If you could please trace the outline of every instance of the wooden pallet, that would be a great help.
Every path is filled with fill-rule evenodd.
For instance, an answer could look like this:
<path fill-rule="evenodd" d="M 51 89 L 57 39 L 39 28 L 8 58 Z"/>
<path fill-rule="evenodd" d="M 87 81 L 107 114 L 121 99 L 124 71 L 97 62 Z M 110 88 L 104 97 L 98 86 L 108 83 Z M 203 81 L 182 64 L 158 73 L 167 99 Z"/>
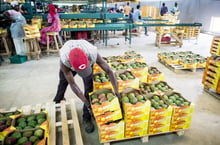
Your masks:
<path fill-rule="evenodd" d="M 67 101 L 63 101 L 59 104 L 56 104 L 52 102 L 51 103 L 32 105 L 26 105 L 21 107 L 22 110 L 24 115 L 27 115 L 35 113 L 39 113 L 43 110 L 44 110 L 48 111 L 49 131 L 49 144 L 47 145 L 58 145 L 57 140 L 61 139 L 62 141 L 61 145 L 73 145 L 71 144 L 79 145 L 83 145 L 83 142 L 77 114 L 76 109 L 75 103 L 73 99 L 71 99 Z M 59 132 L 59 128 L 61 128 L 61 132 L 62 136 L 57 136 L 57 132 Z M 13 107 L 8 111 L 14 111 L 18 108 L 17 107 Z M 58 120 L 58 113 L 60 116 L 61 120 Z M 72 139 L 75 138 L 75 143 L 73 143 Z M 0 111 L 5 111 L 5 109 L 0 109 Z M 72 131 L 73 133 L 75 135 L 72 135 Z M 71 132 L 71 135 L 68 133 Z M 69 113 L 68 115 L 66 114 Z"/>
<path fill-rule="evenodd" d="M 169 64 L 164 61 L 160 59 L 158 61 L 168 68 L 169 69 L 175 72 L 175 73 L 179 73 L 183 72 L 186 73 L 187 71 L 190 72 L 188 71 L 193 72 L 198 72 L 200 70 L 204 70 L 204 67 L 198 68 L 185 68 L 181 65 L 177 64 Z"/>
<path fill-rule="evenodd" d="M 204 89 L 203 90 L 207 93 L 215 97 L 220 100 L 220 94 L 218 93 L 212 89 L 204 87 Z"/>
<path fill-rule="evenodd" d="M 185 131 L 186 130 L 180 130 L 176 131 L 171 131 L 158 133 L 149 135 L 139 136 L 128 138 L 121 139 L 108 141 L 109 142 L 104 142 L 103 141 L 104 145 L 110 145 L 110 143 L 115 142 L 128 140 L 135 139 L 141 139 L 142 144 L 143 143 L 147 143 L 149 139 L 150 136 L 160 135 L 164 134 L 175 133 L 179 136 L 183 136 Z"/>

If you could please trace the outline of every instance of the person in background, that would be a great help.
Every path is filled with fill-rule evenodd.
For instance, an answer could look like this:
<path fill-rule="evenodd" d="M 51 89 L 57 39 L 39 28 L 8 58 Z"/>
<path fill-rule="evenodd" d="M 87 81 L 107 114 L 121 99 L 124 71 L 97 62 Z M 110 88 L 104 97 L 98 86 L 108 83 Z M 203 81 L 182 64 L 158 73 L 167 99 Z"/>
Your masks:
<path fill-rule="evenodd" d="M 59 83 L 56 95 L 53 101 L 59 104 L 61 100 L 65 100 L 64 96 L 66 89 L 69 83 L 71 89 L 76 95 L 84 104 L 83 109 L 83 121 L 86 133 L 90 133 L 94 131 L 94 126 L 91 119 L 91 107 L 89 99 L 89 93 L 93 91 L 93 67 L 94 63 L 97 63 L 105 72 L 109 77 L 113 87 L 115 94 L 119 97 L 119 95 L 117 82 L 115 76 L 113 72 L 109 66 L 103 59 L 100 55 L 97 50 L 97 47 L 85 40 L 68 40 L 63 46 L 60 50 L 60 64 L 59 79 Z M 75 82 L 75 77 L 77 73 L 83 80 L 84 86 L 84 94 L 78 86 L 76 80 Z M 120 97 L 119 99 L 120 103 L 121 101 Z"/>
<path fill-rule="evenodd" d="M 11 2 L 12 9 L 7 11 L 3 13 L 5 17 L 6 17 L 12 21 L 10 28 L 11 34 L 15 48 L 17 56 L 18 55 L 26 55 L 26 48 L 23 42 L 23 38 L 25 35 L 22 26 L 27 24 L 25 19 L 22 15 L 20 11 L 19 3 L 16 1 L 12 1 L 14 2 Z"/>
<path fill-rule="evenodd" d="M 80 13 L 79 9 L 77 5 L 72 5 L 72 12 L 75 13 Z"/>
<path fill-rule="evenodd" d="M 118 7 L 117 9 L 117 4 L 116 2 L 114 9 L 117 13 Z"/>
<path fill-rule="evenodd" d="M 132 24 L 133 22 L 133 17 L 134 13 L 134 9 L 133 7 L 129 13 L 129 18 L 131 22 Z"/>
<path fill-rule="evenodd" d="M 120 13 L 124 13 L 124 5 L 120 5 L 118 10 L 119 10 Z"/>
<path fill-rule="evenodd" d="M 134 12 L 133 16 L 133 20 L 134 24 L 136 22 L 141 22 L 145 23 L 141 18 L 141 16 L 140 5 L 136 5 L 138 6 L 135 8 L 137 8 Z M 145 28 L 145 35 L 148 36 L 150 36 L 148 34 L 148 30 L 146 25 Z"/>
<path fill-rule="evenodd" d="M 165 5 L 165 3 L 162 3 L 162 6 L 160 12 L 161 17 L 162 16 L 168 12 L 168 9 Z"/>
<path fill-rule="evenodd" d="M 129 4 L 129 2 L 127 2 L 127 4 L 124 8 L 124 13 L 126 17 L 128 17 L 131 10 L 131 8 Z"/>
<path fill-rule="evenodd" d="M 116 13 L 115 9 L 113 7 L 110 9 L 110 13 Z"/>
<path fill-rule="evenodd" d="M 175 2 L 174 6 L 171 10 L 171 12 L 173 15 L 177 15 L 179 12 L 178 4 L 179 3 Z"/>
<path fill-rule="evenodd" d="M 60 16 L 57 12 L 55 6 L 53 4 L 49 4 L 48 6 L 49 10 L 49 13 L 47 17 L 48 21 L 48 22 L 50 25 L 50 26 L 43 28 L 40 32 L 41 36 L 40 39 L 40 43 L 44 45 L 48 44 L 47 43 L 46 38 L 46 33 L 49 32 L 60 32 L 61 28 L 60 20 L 59 16 Z M 48 42 L 52 43 L 53 42 L 51 37 L 50 36 L 50 41 Z"/>

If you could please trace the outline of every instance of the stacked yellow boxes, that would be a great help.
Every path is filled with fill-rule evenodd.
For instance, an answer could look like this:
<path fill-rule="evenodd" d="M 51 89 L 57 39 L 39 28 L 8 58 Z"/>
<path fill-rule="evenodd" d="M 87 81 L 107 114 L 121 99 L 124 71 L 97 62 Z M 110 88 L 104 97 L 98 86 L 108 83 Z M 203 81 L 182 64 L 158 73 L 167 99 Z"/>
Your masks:
<path fill-rule="evenodd" d="M 177 52 L 172 52 L 166 53 L 168 52 L 158 53 L 158 55 L 157 55 L 160 61 L 170 65 L 177 64 L 181 65 L 185 68 L 204 68 L 206 63 L 206 59 L 202 56 L 198 54 L 194 54 L 193 52 L 189 51 L 184 51 L 186 52 L 181 51 Z"/>
<path fill-rule="evenodd" d="M 155 67 L 150 67 L 148 70 L 148 77 L 147 81 L 148 79 L 147 83 L 151 83 L 155 81 L 163 81 L 164 79 L 164 74 L 161 72 Z"/>
<path fill-rule="evenodd" d="M 212 45 L 210 51 L 211 54 L 214 55 L 220 55 L 220 37 L 214 37 L 212 41 Z"/>
<path fill-rule="evenodd" d="M 149 123 L 149 129 L 148 134 L 155 134 L 163 132 L 168 132 L 170 129 L 170 123 L 172 115 L 172 112 L 173 108 L 166 103 L 161 97 L 160 95 L 153 94 L 149 94 L 148 93 L 147 98 L 149 98 L 151 102 L 150 116 Z"/>
<path fill-rule="evenodd" d="M 91 105 L 94 116 L 96 120 L 97 125 L 98 125 L 100 141 L 103 142 L 111 140 L 120 139 L 124 138 L 124 121 L 120 119 L 122 119 L 122 117 L 120 105 L 118 99 L 114 94 L 111 89 L 100 89 L 90 94 L 91 101 Z"/>
<path fill-rule="evenodd" d="M 200 33 L 200 28 L 198 27 L 178 27 L 176 28 L 184 30 L 184 38 L 193 38 L 198 37 L 198 36 Z"/>
<path fill-rule="evenodd" d="M 121 94 L 123 105 L 125 125 L 125 138 L 130 138 L 130 137 L 146 135 L 148 131 L 149 109 L 150 111 L 150 101 L 145 98 L 144 97 L 141 91 L 131 88 L 127 88 L 121 92 Z"/>
<path fill-rule="evenodd" d="M 118 88 L 119 92 L 120 92 L 128 87 L 130 87 L 138 89 L 139 87 L 139 79 L 134 76 L 132 72 L 124 70 L 120 70 L 122 71 L 118 71 L 115 73 L 118 84 Z"/>
<path fill-rule="evenodd" d="M 220 59 L 217 59 L 220 57 L 209 57 L 208 59 L 207 57 L 207 62 L 203 77 L 202 83 L 204 84 L 205 88 L 210 88 L 217 92 L 218 93 L 220 93 Z"/>
<path fill-rule="evenodd" d="M 194 110 L 194 104 L 191 103 L 183 97 L 180 93 L 174 92 L 168 92 L 163 95 L 163 99 L 170 105 L 173 107 L 173 111 L 170 128 L 170 131 L 174 131 L 182 129 L 186 129 L 189 128 L 191 123 L 192 117 Z"/>
<path fill-rule="evenodd" d="M 36 38 L 40 37 L 40 33 L 39 30 L 38 25 L 24 25 L 23 28 L 25 35 L 26 38 Z"/>

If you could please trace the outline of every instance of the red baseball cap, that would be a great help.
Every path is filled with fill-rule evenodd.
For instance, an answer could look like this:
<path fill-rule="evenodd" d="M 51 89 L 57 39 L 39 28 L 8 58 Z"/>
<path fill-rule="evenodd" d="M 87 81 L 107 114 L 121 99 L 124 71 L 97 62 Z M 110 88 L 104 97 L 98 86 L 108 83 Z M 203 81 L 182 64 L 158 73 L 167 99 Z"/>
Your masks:
<path fill-rule="evenodd" d="M 82 49 L 78 48 L 75 48 L 71 50 L 69 54 L 69 61 L 71 65 L 75 70 L 81 77 L 85 77 L 91 74 L 92 72 L 92 68 L 89 63 L 88 56 L 86 54 Z"/>

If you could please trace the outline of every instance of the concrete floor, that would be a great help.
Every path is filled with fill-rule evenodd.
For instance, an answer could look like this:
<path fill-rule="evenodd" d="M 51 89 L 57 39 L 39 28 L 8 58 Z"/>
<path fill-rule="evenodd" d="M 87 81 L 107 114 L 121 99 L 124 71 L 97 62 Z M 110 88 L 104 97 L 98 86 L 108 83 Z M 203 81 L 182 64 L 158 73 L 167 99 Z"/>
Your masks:
<path fill-rule="evenodd" d="M 129 46 L 128 41 L 125 45 L 124 37 L 117 35 L 110 39 L 107 47 L 102 44 L 97 43 L 99 53 L 103 56 L 119 55 L 129 50 L 133 50 L 145 57 L 148 65 L 157 67 L 160 70 L 165 74 L 165 79 L 169 85 L 182 94 L 186 98 L 191 101 L 196 105 L 191 128 L 185 132 L 185 135 L 180 137 L 175 134 L 171 134 L 152 136 L 149 138 L 149 142 L 143 144 L 154 145 L 196 145 L 194 144 L 203 145 L 220 145 L 219 130 L 220 132 L 220 100 L 213 97 L 203 91 L 203 86 L 201 82 L 202 81 L 203 71 L 199 71 L 195 73 L 190 72 L 182 74 L 177 74 L 171 71 L 157 61 L 157 53 L 167 51 L 192 51 L 205 57 L 210 56 L 209 51 L 211 44 L 212 36 L 201 34 L 198 41 L 197 46 L 194 40 L 184 40 L 184 44 L 182 48 L 176 47 L 166 47 L 158 48 L 154 46 L 155 38 L 155 32 L 149 32 L 150 36 L 147 37 L 142 34 L 138 37 L 133 37 L 131 46 Z M 58 81 L 59 59 L 58 55 L 54 54 L 50 56 L 43 56 L 39 61 L 33 60 L 20 64 L 10 64 L 7 58 L 0 68 L 0 108 L 21 107 L 22 105 L 43 103 L 52 101 L 53 98 L 56 92 Z M 93 134 L 86 134 L 82 127 L 83 138 L 85 145 L 98 145 L 100 144 L 98 139 L 97 128 Z M 74 97 L 77 102 L 77 110 L 81 119 L 81 110 L 82 104 L 78 98 L 77 99 L 71 91 L 69 87 L 66 93 L 66 98 Z M 114 145 L 142 145 L 140 139 L 133 139 L 133 140 L 111 143 Z M 81 87 L 82 85 L 82 80 L 77 76 L 76 80 Z M 121 32 L 116 33 L 121 35 Z"/>

